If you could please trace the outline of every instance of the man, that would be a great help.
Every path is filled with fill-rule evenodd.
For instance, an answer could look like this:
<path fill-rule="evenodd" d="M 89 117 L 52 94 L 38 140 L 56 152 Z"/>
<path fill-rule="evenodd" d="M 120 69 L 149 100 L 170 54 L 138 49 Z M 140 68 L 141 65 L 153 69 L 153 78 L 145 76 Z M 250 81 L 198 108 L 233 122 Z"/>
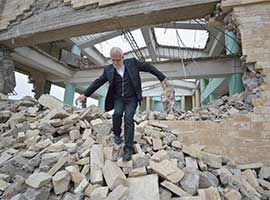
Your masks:
<path fill-rule="evenodd" d="M 159 71 L 153 66 L 147 63 L 141 62 L 134 58 L 124 60 L 124 56 L 122 50 L 117 47 L 113 47 L 110 51 L 111 60 L 113 64 L 108 65 L 104 67 L 103 74 L 98 78 L 85 90 L 84 94 L 80 95 L 76 100 L 77 101 L 83 102 L 92 94 L 102 85 L 106 82 L 109 81 L 109 86 L 105 101 L 105 111 L 109 111 L 114 109 L 113 120 L 114 143 L 118 145 L 122 143 L 121 135 L 121 131 L 122 117 L 124 112 L 124 140 L 125 144 L 124 149 L 124 155 L 123 160 L 127 161 L 131 159 L 133 149 L 134 129 L 134 122 L 133 118 L 138 104 L 142 101 L 142 96 L 141 81 L 139 73 L 141 71 L 148 72 L 156 76 L 162 83 L 166 88 L 167 82 L 165 75 Z"/>

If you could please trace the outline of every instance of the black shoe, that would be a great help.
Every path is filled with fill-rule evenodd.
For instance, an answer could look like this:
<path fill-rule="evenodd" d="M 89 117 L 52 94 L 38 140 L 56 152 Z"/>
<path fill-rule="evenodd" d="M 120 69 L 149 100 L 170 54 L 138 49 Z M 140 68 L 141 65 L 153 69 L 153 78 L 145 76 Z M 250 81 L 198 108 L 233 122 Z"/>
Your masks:
<path fill-rule="evenodd" d="M 132 154 L 132 150 L 131 149 L 128 149 L 124 150 L 124 152 L 123 161 L 127 161 L 131 160 Z"/>
<path fill-rule="evenodd" d="M 122 142 L 122 140 L 120 136 L 114 136 L 114 142 L 116 145 L 120 145 Z"/>

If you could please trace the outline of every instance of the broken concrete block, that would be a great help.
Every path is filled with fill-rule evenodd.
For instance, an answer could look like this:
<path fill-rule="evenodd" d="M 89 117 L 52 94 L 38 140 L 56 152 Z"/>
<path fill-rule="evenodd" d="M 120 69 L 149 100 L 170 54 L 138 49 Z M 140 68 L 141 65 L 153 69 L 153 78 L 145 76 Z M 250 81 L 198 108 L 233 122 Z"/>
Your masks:
<path fill-rule="evenodd" d="M 63 119 L 63 123 L 64 127 L 65 125 L 69 125 L 76 124 L 79 120 L 80 118 L 78 114 L 73 114 Z"/>
<path fill-rule="evenodd" d="M 270 190 L 270 183 L 262 179 L 258 179 L 259 185 L 263 188 L 267 190 Z"/>
<path fill-rule="evenodd" d="M 2 179 L 0 179 L 0 191 L 5 191 L 5 190 L 10 184 Z"/>
<path fill-rule="evenodd" d="M 38 101 L 41 105 L 50 109 L 62 108 L 63 106 L 63 102 L 62 102 L 56 98 L 52 96 L 47 94 L 43 94 L 38 100 Z"/>
<path fill-rule="evenodd" d="M 65 143 L 64 146 L 64 150 L 70 153 L 76 153 L 78 148 L 78 144 L 76 143 Z"/>
<path fill-rule="evenodd" d="M 262 167 L 259 172 L 259 177 L 263 179 L 269 179 L 270 177 L 270 167 Z"/>
<path fill-rule="evenodd" d="M 132 160 L 128 161 L 123 161 L 123 158 L 121 158 L 117 161 L 117 165 L 122 168 L 132 168 L 133 164 L 133 161 Z"/>
<path fill-rule="evenodd" d="M 200 159 L 198 159 L 197 162 L 201 171 L 207 171 L 207 165 Z"/>
<path fill-rule="evenodd" d="M 172 162 L 168 160 L 164 160 L 159 163 L 157 163 L 153 161 L 150 160 L 149 163 L 149 165 L 153 171 L 157 173 L 158 175 L 167 180 L 173 182 L 171 183 L 176 183 L 180 181 L 184 176 L 184 174 L 181 169 L 180 169 L 174 165 L 173 164 Z"/>
<path fill-rule="evenodd" d="M 128 200 L 156 200 L 160 199 L 159 196 L 158 177 L 156 174 L 152 174 L 150 175 L 132 178 L 128 178 L 128 184 L 129 188 L 128 193 Z"/>
<path fill-rule="evenodd" d="M 77 165 L 85 165 L 89 164 L 89 157 L 84 157 L 86 158 L 83 158 L 77 161 L 76 162 Z"/>
<path fill-rule="evenodd" d="M 23 143 L 25 141 L 26 137 L 25 133 L 23 132 L 19 132 L 17 138 L 17 142 L 19 143 Z"/>
<path fill-rule="evenodd" d="M 40 200 L 48 200 L 50 193 L 50 188 L 48 187 L 44 187 L 37 189 L 33 189 L 35 188 L 28 187 L 24 193 L 23 194 L 24 199 L 23 197 L 23 199 Z"/>
<path fill-rule="evenodd" d="M 153 146 L 153 150 L 156 151 L 162 149 L 163 149 L 162 142 L 163 141 L 159 138 L 152 138 Z"/>
<path fill-rule="evenodd" d="M 109 190 L 109 188 L 107 187 L 98 187 L 94 189 L 91 194 L 90 197 L 91 200 L 102 200 L 106 198 L 108 194 Z"/>
<path fill-rule="evenodd" d="M 74 191 L 74 193 L 80 193 L 84 191 L 84 188 L 85 190 L 88 185 L 90 183 L 85 179 L 83 179 L 79 184 Z"/>
<path fill-rule="evenodd" d="M 129 177 L 135 177 L 147 175 L 147 172 L 145 167 L 140 167 L 142 168 L 136 168 L 132 170 L 129 174 Z"/>
<path fill-rule="evenodd" d="M 187 196 L 188 197 L 192 195 L 188 193 L 176 185 L 170 182 L 165 180 L 165 181 L 162 182 L 161 185 L 162 186 L 170 191 L 175 194 L 181 197 Z"/>
<path fill-rule="evenodd" d="M 48 172 L 49 175 L 52 176 L 62 167 L 71 159 L 69 155 L 63 158 L 60 158 L 57 162 Z"/>
<path fill-rule="evenodd" d="M 47 148 L 47 151 L 52 152 L 59 152 L 64 151 L 64 145 L 63 141 L 59 141 L 59 142 L 52 144 Z"/>
<path fill-rule="evenodd" d="M 26 179 L 25 183 L 30 186 L 36 188 L 40 188 L 45 185 L 49 183 L 50 182 L 52 177 L 46 173 L 42 172 L 38 172 L 40 173 L 35 173 L 31 175 Z"/>
<path fill-rule="evenodd" d="M 173 142 L 172 140 L 171 146 L 177 149 L 182 149 L 183 148 L 183 144 L 179 141 L 178 140 L 174 140 Z"/>
<path fill-rule="evenodd" d="M 100 119 L 97 119 L 93 120 L 90 122 L 92 126 L 95 126 L 103 124 L 103 121 Z"/>
<path fill-rule="evenodd" d="M 140 153 L 142 154 L 134 154 L 132 155 L 133 167 L 136 168 L 144 167 L 148 166 L 149 162 L 149 156 L 144 153 Z"/>
<path fill-rule="evenodd" d="M 128 187 L 124 187 L 123 185 L 118 185 L 108 196 L 106 199 L 107 200 L 120 200 L 128 195 Z"/>
<path fill-rule="evenodd" d="M 237 168 L 241 170 L 251 169 L 255 169 L 262 168 L 263 167 L 263 163 L 249 163 L 251 164 L 246 164 L 238 165 Z"/>
<path fill-rule="evenodd" d="M 199 183 L 199 188 L 203 189 L 204 188 L 208 188 L 212 186 L 214 187 L 218 187 L 219 181 L 217 177 L 211 173 L 209 172 L 202 172 L 198 174 L 200 175 Z"/>
<path fill-rule="evenodd" d="M 98 184 L 92 185 L 90 182 L 86 188 L 83 193 L 87 196 L 90 197 L 92 192 L 97 188 L 102 186 Z"/>
<path fill-rule="evenodd" d="M 153 157 L 152 155 L 151 160 L 158 162 L 162 162 L 161 161 L 169 158 L 169 157 L 168 153 L 164 150 L 161 150 L 153 154 Z"/>
<path fill-rule="evenodd" d="M 186 167 L 189 168 L 194 169 L 194 170 L 198 169 L 198 167 L 197 160 L 191 157 L 185 157 Z"/>
<path fill-rule="evenodd" d="M 81 171 L 82 174 L 86 176 L 90 170 L 90 165 L 88 164 L 86 165 L 84 165 L 83 169 Z"/>
<path fill-rule="evenodd" d="M 0 164 L 1 164 L 10 159 L 13 157 L 11 154 L 7 153 L 2 153 L 0 157 Z"/>
<path fill-rule="evenodd" d="M 69 133 L 71 141 L 74 142 L 76 140 L 81 138 L 80 133 L 80 131 L 78 130 L 71 130 Z"/>
<path fill-rule="evenodd" d="M 184 176 L 182 180 L 180 182 L 181 187 L 187 192 L 192 195 L 194 195 L 196 194 L 199 187 L 199 180 L 200 176 L 199 176 L 198 172 L 193 169 L 185 168 L 184 171 Z"/>
<path fill-rule="evenodd" d="M 83 133 L 82 139 L 85 140 L 90 137 L 91 137 L 92 131 L 92 129 L 85 129 Z"/>
<path fill-rule="evenodd" d="M 182 149 L 182 151 L 186 154 L 190 155 L 192 157 L 197 158 L 201 158 L 201 152 L 205 147 L 205 146 L 197 144 L 193 144 L 191 145 L 184 145 Z"/>
<path fill-rule="evenodd" d="M 222 157 L 217 155 L 212 154 L 204 152 L 202 152 L 201 155 L 202 161 L 208 165 L 213 168 L 221 168 L 222 164 Z"/>
<path fill-rule="evenodd" d="M 96 144 L 92 146 L 90 156 L 90 164 L 91 170 L 90 175 L 91 183 L 94 184 L 102 184 L 103 182 L 102 168 L 104 167 L 104 159 L 103 146 L 98 144 Z"/>
<path fill-rule="evenodd" d="M 225 199 L 226 200 L 241 200 L 242 198 L 241 194 L 236 190 L 231 190 L 224 195 Z"/>
<path fill-rule="evenodd" d="M 140 145 L 140 143 L 139 145 L 138 143 L 134 145 L 134 149 L 136 153 L 143 153 L 143 151 Z"/>
<path fill-rule="evenodd" d="M 151 126 L 166 130 L 167 129 L 170 127 L 166 124 L 156 121 L 154 121 L 150 122 L 150 124 Z"/>
<path fill-rule="evenodd" d="M 54 187 L 54 191 L 56 195 L 61 194 L 68 191 L 69 190 L 70 182 L 71 178 L 69 172 L 65 170 L 63 170 L 58 172 L 53 176 L 52 180 L 53 186 Z"/>
<path fill-rule="evenodd" d="M 64 169 L 67 170 L 70 174 L 71 175 L 71 179 L 74 183 L 79 184 L 84 178 L 85 180 L 85 176 L 82 174 L 80 172 L 78 168 L 74 166 L 69 166 Z"/>
<path fill-rule="evenodd" d="M 219 193 L 217 189 L 212 187 L 205 189 L 199 189 L 198 192 L 201 199 L 202 200 L 221 200 L 220 194 Z"/>
<path fill-rule="evenodd" d="M 113 148 L 111 147 L 104 147 L 104 159 L 107 160 L 112 160 L 113 158 Z"/>
<path fill-rule="evenodd" d="M 127 186 L 127 180 L 124 174 L 121 170 L 117 165 L 116 163 L 109 160 L 108 159 L 105 163 L 103 170 L 104 177 L 107 184 L 110 189 L 113 190 L 116 186 L 121 185 Z"/>
<path fill-rule="evenodd" d="M 256 177 L 256 172 L 251 170 L 252 169 L 248 169 L 244 171 L 240 174 L 243 175 L 245 178 L 246 176 L 247 181 L 255 188 L 259 185 Z"/>

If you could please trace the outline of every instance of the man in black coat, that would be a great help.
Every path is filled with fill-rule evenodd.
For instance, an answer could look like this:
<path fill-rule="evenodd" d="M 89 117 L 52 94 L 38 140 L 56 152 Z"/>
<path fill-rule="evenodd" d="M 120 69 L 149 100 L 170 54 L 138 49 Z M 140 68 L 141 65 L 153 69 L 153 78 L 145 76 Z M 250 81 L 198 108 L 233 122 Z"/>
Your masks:
<path fill-rule="evenodd" d="M 137 106 L 142 100 L 142 95 L 141 80 L 139 72 L 141 71 L 150 73 L 156 76 L 160 80 L 162 84 L 166 87 L 168 83 L 165 75 L 149 63 L 141 62 L 134 58 L 128 59 L 124 59 L 123 53 L 121 49 L 117 47 L 113 47 L 110 52 L 111 59 L 113 64 L 108 65 L 104 67 L 103 74 L 99 77 L 85 90 L 84 94 L 80 95 L 76 100 L 76 102 L 83 102 L 101 86 L 106 82 L 109 81 L 109 86 L 105 101 L 105 111 L 109 111 L 114 109 L 113 122 L 114 142 L 118 145 L 122 143 L 121 135 L 121 131 L 122 117 L 124 112 L 124 139 L 125 143 L 124 150 L 124 155 L 123 159 L 126 161 L 130 160 L 132 155 L 134 134 L 134 122 L 133 118 L 136 111 Z"/>

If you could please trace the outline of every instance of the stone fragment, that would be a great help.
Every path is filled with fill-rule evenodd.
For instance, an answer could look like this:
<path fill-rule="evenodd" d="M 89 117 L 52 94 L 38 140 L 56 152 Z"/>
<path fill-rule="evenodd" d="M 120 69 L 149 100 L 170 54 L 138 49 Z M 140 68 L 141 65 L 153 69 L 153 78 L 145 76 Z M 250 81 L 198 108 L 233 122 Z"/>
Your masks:
<path fill-rule="evenodd" d="M 94 189 L 91 194 L 90 199 L 93 200 L 102 200 L 106 198 L 108 194 L 109 190 L 109 188 L 107 187 L 98 187 Z"/>
<path fill-rule="evenodd" d="M 222 157 L 217 155 L 212 154 L 204 152 L 202 152 L 201 155 L 202 161 L 208 165 L 213 168 L 221 168 L 222 164 Z"/>
<path fill-rule="evenodd" d="M 64 107 L 63 106 L 63 102 L 62 102 L 56 98 L 52 96 L 47 94 L 43 94 L 38 100 L 38 101 L 41 105 L 50 109 L 55 109 Z"/>
<path fill-rule="evenodd" d="M 74 166 L 69 166 L 64 169 L 67 170 L 70 174 L 71 175 L 71 179 L 74 183 L 79 184 L 84 178 L 85 180 L 85 176 L 82 174 L 80 172 L 78 168 Z"/>
<path fill-rule="evenodd" d="M 160 198 L 159 197 L 158 176 L 156 174 L 152 174 L 150 175 L 132 178 L 128 178 L 128 184 L 129 188 L 128 193 L 128 200 L 157 200 Z"/>
<path fill-rule="evenodd" d="M 193 144 L 191 145 L 184 145 L 182 149 L 182 151 L 186 154 L 190 155 L 192 157 L 197 158 L 201 158 L 201 152 L 205 147 L 202 145 L 197 144 Z"/>
<path fill-rule="evenodd" d="M 164 150 L 161 150 L 155 153 L 154 154 L 151 158 L 151 160 L 158 162 L 162 162 L 161 161 L 169 158 L 169 157 L 168 153 Z"/>
<path fill-rule="evenodd" d="M 202 200 L 221 200 L 220 194 L 219 193 L 217 189 L 212 187 L 205 189 L 199 189 L 198 192 L 201 199 Z"/>
<path fill-rule="evenodd" d="M 269 179 L 270 177 L 270 167 L 265 167 L 265 166 L 261 168 L 259 172 L 259 177 L 263 179 Z"/>
<path fill-rule="evenodd" d="M 65 170 L 63 170 L 58 172 L 53 176 L 52 180 L 53 186 L 54 187 L 54 191 L 56 195 L 61 194 L 68 191 L 69 189 L 70 182 L 71 178 L 69 174 L 70 173 Z"/>
<path fill-rule="evenodd" d="M 38 172 L 40 173 L 35 173 L 31 175 L 26 179 L 25 183 L 30 186 L 34 188 L 39 188 L 49 183 L 50 182 L 52 177 L 46 173 L 42 172 Z"/>
<path fill-rule="evenodd" d="M 162 186 L 170 191 L 175 194 L 181 197 L 188 196 L 188 197 L 191 196 L 192 196 L 192 195 L 188 193 L 176 185 L 170 182 L 165 180 L 165 181 L 162 182 L 161 185 Z"/>
<path fill-rule="evenodd" d="M 224 195 L 225 199 L 226 200 L 241 200 L 242 198 L 241 194 L 236 190 L 231 190 Z"/>
<path fill-rule="evenodd" d="M 69 133 L 71 141 L 74 142 L 76 140 L 81 138 L 80 131 L 78 130 L 71 130 Z"/>
<path fill-rule="evenodd" d="M 90 163 L 91 170 L 90 175 L 91 183 L 94 184 L 102 184 L 103 182 L 103 178 L 102 169 L 104 166 L 104 159 L 103 146 L 98 144 L 96 144 L 91 147 Z"/>
<path fill-rule="evenodd" d="M 128 195 L 128 187 L 124 187 L 123 185 L 118 185 L 108 196 L 106 199 L 107 200 L 120 200 Z"/>
<path fill-rule="evenodd" d="M 142 168 L 136 168 L 132 170 L 129 174 L 129 177 L 135 177 L 147 175 L 147 171 L 145 167 L 140 167 Z"/>
<path fill-rule="evenodd" d="M 246 164 L 238 165 L 237 168 L 241 170 L 251 169 L 255 169 L 262 168 L 263 167 L 263 163 L 249 163 L 251 164 Z"/>
<path fill-rule="evenodd" d="M 159 163 L 157 163 L 153 161 L 150 160 L 149 165 L 153 171 L 157 173 L 158 175 L 167 180 L 173 182 L 171 183 L 176 183 L 180 181 L 184 176 L 184 174 L 181 169 L 180 169 L 174 165 L 171 161 L 167 160 L 164 160 Z"/>
<path fill-rule="evenodd" d="M 119 185 L 127 186 L 127 180 L 124 174 L 121 170 L 117 165 L 116 163 L 109 160 L 108 159 L 105 163 L 103 170 L 104 177 L 107 184 L 110 189 L 112 190 L 118 186 Z"/>
<path fill-rule="evenodd" d="M 83 192 L 86 187 L 88 186 L 89 182 L 85 179 L 83 179 L 79 184 L 74 191 L 74 193 L 79 193 Z"/>

